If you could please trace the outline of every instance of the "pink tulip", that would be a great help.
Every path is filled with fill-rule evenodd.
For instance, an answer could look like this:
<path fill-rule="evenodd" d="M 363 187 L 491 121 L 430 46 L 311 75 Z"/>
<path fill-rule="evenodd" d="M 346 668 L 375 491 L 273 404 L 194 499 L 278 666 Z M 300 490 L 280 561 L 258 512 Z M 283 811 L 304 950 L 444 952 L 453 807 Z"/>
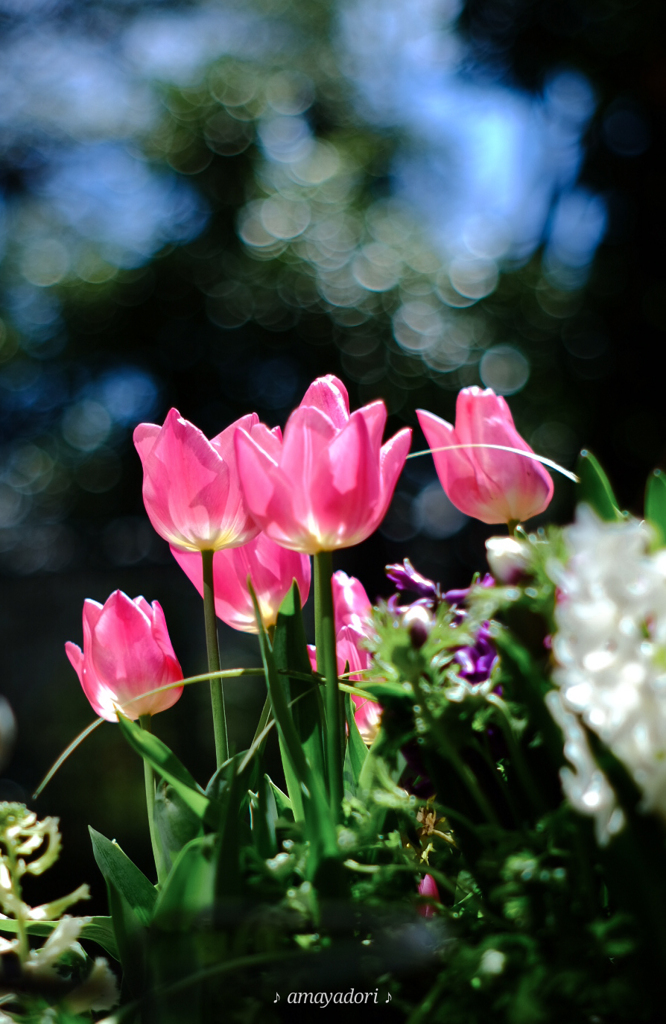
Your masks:
<path fill-rule="evenodd" d="M 338 631 L 336 639 L 337 667 L 338 675 L 342 676 L 348 667 L 350 674 L 346 681 L 350 683 L 358 682 L 362 687 L 363 679 L 361 673 L 372 664 L 372 655 L 362 644 L 367 634 L 352 625 L 345 625 Z M 382 708 L 377 702 L 352 694 L 352 701 L 355 706 L 354 719 L 361 736 L 368 745 L 372 743 L 377 734 L 381 721 Z M 308 652 L 313 670 L 316 670 L 316 648 L 312 645 L 308 645 Z M 362 584 L 352 578 L 362 590 Z"/>
<path fill-rule="evenodd" d="M 258 633 L 253 604 L 247 584 L 249 576 L 255 591 L 264 627 L 268 628 L 276 623 L 279 608 L 295 578 L 303 605 L 308 598 L 311 576 L 310 560 L 308 556 L 282 548 L 262 533 L 241 547 L 216 552 L 213 557 L 213 570 L 216 614 L 223 621 L 236 630 Z M 171 546 L 172 553 L 198 591 L 203 595 L 203 570 L 201 557 L 197 553 L 183 551 Z"/>
<path fill-rule="evenodd" d="M 249 513 L 239 485 L 233 436 L 239 428 L 250 430 L 260 422 L 254 413 L 242 417 L 209 441 L 199 429 L 179 415 L 177 409 L 171 409 L 162 427 L 146 423 L 138 425 L 134 432 L 134 442 L 144 469 L 143 498 L 150 521 L 158 533 L 171 544 L 189 551 L 216 550 L 243 545 L 258 534 L 259 528 Z"/>
<path fill-rule="evenodd" d="M 366 539 L 378 526 L 386 512 L 409 448 L 412 432 L 406 427 L 382 446 L 381 442 L 387 412 L 382 401 L 373 402 L 350 415 L 347 392 L 342 382 L 330 375 L 315 381 L 287 422 L 283 442 L 261 424 L 236 431 L 235 440 L 241 486 L 251 513 L 267 534 L 281 546 L 311 554 L 354 545 Z"/>
<path fill-rule="evenodd" d="M 438 888 L 434 879 L 431 875 L 426 874 L 418 885 L 418 892 L 419 896 L 427 897 L 440 903 L 440 898 Z M 422 904 L 419 908 L 419 915 L 426 917 L 434 917 L 435 909 L 432 905 L 426 904 Z"/>
<path fill-rule="evenodd" d="M 545 510 L 553 496 L 553 481 L 542 465 L 533 459 L 491 448 L 467 448 L 433 453 L 436 470 L 445 492 L 453 504 L 464 513 L 489 524 L 523 521 Z M 472 387 L 461 390 L 457 399 L 455 428 L 445 421 L 424 410 L 417 410 L 419 421 L 430 447 L 436 449 L 451 445 L 478 444 L 501 445 L 532 453 L 531 449 L 516 431 L 511 413 L 505 399 L 490 390 Z"/>
<path fill-rule="evenodd" d="M 117 589 L 103 606 L 92 600 L 85 600 L 83 611 L 83 652 L 76 644 L 69 642 L 65 645 L 67 655 L 95 712 L 107 721 L 117 721 L 116 707 L 132 720 L 146 714 L 153 715 L 172 706 L 182 694 L 182 686 L 134 700 L 144 693 L 184 678 L 170 641 L 162 608 L 156 600 L 151 606 L 141 595 L 133 600 Z"/>
<path fill-rule="evenodd" d="M 371 603 L 362 584 L 357 578 L 348 576 L 344 571 L 336 571 L 332 576 L 332 586 L 334 606 L 336 635 L 344 625 L 351 625 L 363 632 L 366 631 L 368 621 L 371 611 Z"/>

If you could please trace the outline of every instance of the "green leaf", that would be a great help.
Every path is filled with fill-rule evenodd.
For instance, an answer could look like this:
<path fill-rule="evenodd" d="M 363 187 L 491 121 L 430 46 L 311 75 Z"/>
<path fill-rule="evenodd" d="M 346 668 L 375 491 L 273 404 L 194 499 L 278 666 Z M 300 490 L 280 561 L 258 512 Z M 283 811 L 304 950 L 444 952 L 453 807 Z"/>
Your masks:
<path fill-rule="evenodd" d="M 656 468 L 647 480 L 645 503 L 645 517 L 658 532 L 660 546 L 666 544 L 666 475 L 660 470 Z"/>
<path fill-rule="evenodd" d="M 112 842 L 93 829 L 89 827 L 95 859 L 107 883 L 108 900 L 118 956 L 123 968 L 123 988 L 134 996 L 139 996 L 145 987 L 147 975 L 146 951 L 147 927 L 151 919 L 157 898 L 157 892 L 146 877 L 123 852 L 117 844 Z"/>
<path fill-rule="evenodd" d="M 580 490 L 579 501 L 588 504 L 599 517 L 606 521 L 616 521 L 624 518 L 620 510 L 607 477 L 596 458 L 586 450 L 582 450 L 577 461 L 576 471 L 580 481 Z"/>
<path fill-rule="evenodd" d="M 160 739 L 121 714 L 118 714 L 119 724 L 124 737 L 137 753 L 146 760 L 158 774 L 174 787 L 184 804 L 211 829 L 215 829 L 219 821 L 219 807 L 207 797 L 186 768 Z"/>
<path fill-rule="evenodd" d="M 166 863 L 167 870 L 170 870 L 178 854 L 187 843 L 203 834 L 201 822 L 184 801 L 175 788 L 163 778 L 156 787 L 154 814 L 155 821 Z"/>
<path fill-rule="evenodd" d="M 157 899 L 157 891 L 150 881 L 122 850 L 118 844 L 109 840 L 93 828 L 89 826 L 95 860 L 106 881 L 112 884 L 125 899 L 142 924 L 149 925 Z"/>
<path fill-rule="evenodd" d="M 213 853 L 214 837 L 209 835 L 193 839 L 182 849 L 177 857 L 163 889 L 158 898 L 153 920 L 155 924 L 163 928 L 185 930 L 191 927 L 196 918 L 210 911 L 214 901 L 215 875 L 215 867 Z"/>
<path fill-rule="evenodd" d="M 271 645 L 262 622 L 255 594 L 250 587 L 259 631 L 260 648 L 274 716 L 280 735 L 283 739 L 287 762 L 293 771 L 302 793 L 305 829 L 312 846 L 313 856 L 310 867 L 313 876 L 321 857 L 336 857 L 338 853 L 335 827 L 329 812 L 328 801 L 320 778 L 313 772 L 302 747 L 286 698 L 283 685 L 279 677 Z"/>
<path fill-rule="evenodd" d="M 79 934 L 79 939 L 93 941 L 103 948 L 111 956 L 118 961 L 119 957 L 111 917 L 107 916 L 95 916 L 91 919 L 87 919 Z M 43 921 L 39 922 L 26 922 L 26 930 L 29 935 L 40 937 L 48 937 L 58 925 L 59 921 Z M 11 934 L 17 934 L 17 922 L 13 919 L 0 917 L 0 933 Z"/>
<path fill-rule="evenodd" d="M 283 817 L 293 820 L 293 812 L 291 802 L 288 796 L 271 780 L 269 776 L 266 776 L 277 807 L 278 816 Z"/>
<path fill-rule="evenodd" d="M 348 739 L 346 761 L 350 769 L 354 796 L 357 791 L 362 769 L 367 756 L 367 747 L 359 732 L 354 715 L 354 705 L 349 694 L 345 694 L 345 713 L 348 730 Z"/>
<path fill-rule="evenodd" d="M 241 823 L 242 812 L 245 808 L 248 798 L 247 777 L 255 766 L 251 763 L 239 774 L 239 764 L 232 758 L 228 764 L 228 784 L 223 793 L 223 811 L 217 841 L 216 873 L 215 882 L 215 902 L 230 896 L 237 896 L 241 887 L 240 856 L 242 841 Z"/>
<path fill-rule="evenodd" d="M 256 806 L 253 806 L 252 821 L 252 827 L 258 853 L 264 859 L 272 858 L 277 852 L 276 823 L 278 816 L 277 803 L 271 787 L 271 783 L 268 775 L 263 775 L 260 782 Z"/>
<path fill-rule="evenodd" d="M 313 675 L 308 654 L 298 586 L 295 581 L 285 597 L 279 610 L 273 644 L 273 653 L 276 666 L 281 677 L 288 703 L 292 704 L 291 712 L 298 737 L 310 766 L 320 779 L 324 779 L 326 770 L 322 740 L 324 717 L 321 689 Z M 297 677 L 288 675 L 289 670 L 298 673 Z"/>

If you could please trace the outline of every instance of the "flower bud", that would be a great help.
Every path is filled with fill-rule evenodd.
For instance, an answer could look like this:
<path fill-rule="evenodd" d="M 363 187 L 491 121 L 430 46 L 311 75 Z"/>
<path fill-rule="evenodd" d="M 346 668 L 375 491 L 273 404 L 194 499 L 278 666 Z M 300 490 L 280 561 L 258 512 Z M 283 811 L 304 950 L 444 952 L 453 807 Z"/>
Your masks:
<path fill-rule="evenodd" d="M 496 580 L 506 584 L 514 584 L 520 581 L 529 571 L 532 563 L 531 548 L 528 542 L 519 540 L 512 537 L 493 537 L 486 540 L 486 546 L 487 560 L 491 571 Z"/>
<path fill-rule="evenodd" d="M 418 885 L 418 895 L 439 902 L 440 898 L 438 888 L 434 879 L 431 875 L 426 874 Z M 419 914 L 424 917 L 428 918 L 434 916 L 435 910 L 432 904 L 424 903 L 419 908 Z"/>
<path fill-rule="evenodd" d="M 403 625 L 408 627 L 411 643 L 417 649 L 421 648 L 426 641 L 430 632 L 432 625 L 432 617 L 427 608 L 420 604 L 413 604 L 404 614 L 402 619 Z"/>

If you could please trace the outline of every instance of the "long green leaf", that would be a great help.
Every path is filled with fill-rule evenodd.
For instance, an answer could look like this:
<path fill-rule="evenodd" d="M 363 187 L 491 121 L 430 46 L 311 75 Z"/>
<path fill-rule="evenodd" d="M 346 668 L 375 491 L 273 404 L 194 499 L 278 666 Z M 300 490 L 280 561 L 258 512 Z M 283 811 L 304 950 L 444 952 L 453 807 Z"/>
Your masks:
<path fill-rule="evenodd" d="M 290 799 L 267 775 L 266 777 L 268 780 L 272 794 L 275 800 L 278 816 L 293 819 L 293 811 Z"/>
<path fill-rule="evenodd" d="M 261 619 L 256 596 L 250 587 L 258 625 L 260 646 L 274 717 L 283 740 L 288 762 L 293 770 L 302 792 L 306 833 L 311 843 L 314 856 L 311 868 L 313 876 L 322 857 L 331 858 L 336 857 L 338 853 L 335 828 L 329 812 L 328 802 L 321 780 L 314 774 L 302 748 L 286 698 L 283 685 L 278 674 L 272 649 Z"/>
<path fill-rule="evenodd" d="M 608 478 L 595 457 L 588 450 L 582 450 L 578 458 L 576 470 L 580 480 L 580 491 L 578 500 L 589 505 L 600 518 L 607 521 L 615 521 L 623 518 Z"/>
<path fill-rule="evenodd" d="M 357 791 L 362 769 L 367 756 L 367 747 L 360 734 L 355 720 L 353 703 L 349 694 L 345 694 L 345 714 L 348 731 L 348 740 L 346 758 L 346 766 L 348 763 L 350 769 L 354 796 Z"/>
<path fill-rule="evenodd" d="M 109 907 L 118 956 L 123 968 L 123 987 L 134 997 L 138 996 L 145 986 L 147 979 L 146 946 L 147 938 L 147 927 L 152 917 L 158 893 L 146 877 L 123 852 L 120 847 L 89 827 L 95 859 L 106 881 Z"/>
<path fill-rule="evenodd" d="M 134 722 L 119 714 L 119 724 L 124 737 L 137 753 L 143 758 L 175 789 L 185 805 L 201 820 L 212 829 L 216 829 L 219 819 L 219 808 L 204 793 L 186 768 L 162 741 L 156 736 L 141 728 Z"/>
<path fill-rule="evenodd" d="M 113 929 L 111 916 L 94 916 L 86 919 L 79 934 L 79 939 L 92 941 L 98 944 L 115 960 L 119 959 L 118 950 Z M 38 937 L 49 937 L 58 925 L 59 921 L 43 921 L 39 922 L 28 922 L 25 926 L 27 934 Z M 17 920 L 0 916 L 0 933 L 11 934 L 17 934 Z"/>
<path fill-rule="evenodd" d="M 273 644 L 273 653 L 276 666 L 283 682 L 288 702 L 297 701 L 292 708 L 292 715 L 297 734 L 311 768 L 321 779 L 325 778 L 325 760 L 322 740 L 324 717 L 321 689 L 312 672 L 308 655 L 298 587 L 295 581 L 285 597 L 279 610 Z"/>
<path fill-rule="evenodd" d="M 256 809 L 253 807 L 252 823 L 257 851 L 262 859 L 272 858 L 277 852 L 276 823 L 278 816 L 277 804 L 271 786 L 270 780 L 267 775 L 263 775 L 260 780 Z"/>
<path fill-rule="evenodd" d="M 209 911 L 213 903 L 215 874 L 213 852 L 213 835 L 192 839 L 179 853 L 163 889 L 159 896 L 153 918 L 155 925 L 172 929 L 185 930 L 189 928 L 197 917 Z"/>
<path fill-rule="evenodd" d="M 106 881 L 111 883 L 123 896 L 140 921 L 146 925 L 150 922 L 157 899 L 157 891 L 146 876 L 127 856 L 117 843 L 111 841 L 89 826 L 95 860 Z"/>

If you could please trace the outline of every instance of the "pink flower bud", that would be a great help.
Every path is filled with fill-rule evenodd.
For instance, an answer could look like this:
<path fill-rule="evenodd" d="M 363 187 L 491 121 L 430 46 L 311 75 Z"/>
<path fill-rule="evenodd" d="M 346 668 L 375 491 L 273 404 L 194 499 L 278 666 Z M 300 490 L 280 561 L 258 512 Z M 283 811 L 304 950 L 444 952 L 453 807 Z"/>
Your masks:
<path fill-rule="evenodd" d="M 366 635 L 352 625 L 345 625 L 337 632 L 336 645 L 338 674 L 342 675 L 348 666 L 350 674 L 346 681 L 352 684 L 357 682 L 362 686 L 361 672 L 370 667 L 372 660 L 371 653 L 362 645 Z M 354 719 L 361 735 L 365 742 L 370 745 L 376 736 L 381 722 L 382 708 L 377 702 L 352 694 L 352 701 L 355 706 Z M 316 648 L 312 645 L 308 645 L 308 652 L 313 670 L 316 670 Z"/>
<path fill-rule="evenodd" d="M 240 418 L 210 441 L 193 424 L 181 417 L 176 409 L 171 409 L 162 427 L 146 423 L 138 425 L 134 432 L 134 443 L 142 462 L 144 474 L 143 495 L 146 511 L 155 530 L 169 543 L 186 550 L 218 550 L 242 545 L 258 534 L 259 528 L 249 513 L 239 485 L 233 436 L 239 427 L 249 430 L 260 421 L 255 413 Z"/>
<path fill-rule="evenodd" d="M 350 414 L 348 396 L 343 383 L 331 375 L 317 380 L 311 385 L 299 407 L 292 413 L 286 425 L 283 442 L 261 424 L 238 430 L 235 439 L 241 486 L 251 514 L 271 538 L 284 547 L 311 554 L 355 545 L 368 537 L 377 527 L 385 515 L 410 445 L 411 431 L 405 428 L 382 446 L 381 442 L 386 416 L 385 404 L 379 400 Z"/>
<path fill-rule="evenodd" d="M 490 390 L 471 387 L 461 390 L 457 399 L 455 427 L 429 412 L 417 409 L 419 421 L 433 454 L 436 470 L 445 492 L 453 504 L 464 513 L 489 524 L 523 521 L 545 510 L 553 496 L 553 482 L 545 468 L 533 459 L 493 448 L 473 447 L 444 451 L 435 451 L 446 446 L 478 444 L 499 445 L 532 453 L 531 449 L 516 430 L 511 413 L 505 399 Z"/>
<path fill-rule="evenodd" d="M 153 715 L 172 706 L 182 694 L 182 686 L 144 697 L 139 695 L 184 678 L 170 641 L 162 608 L 156 600 L 151 606 L 141 595 L 133 600 L 117 589 L 103 606 L 92 600 L 85 600 L 83 611 L 83 652 L 76 644 L 69 642 L 65 645 L 67 655 L 96 714 L 109 721 L 117 721 L 116 707 L 133 720 L 145 714 Z"/>
<path fill-rule="evenodd" d="M 427 897 L 438 902 L 440 899 L 438 888 L 434 879 L 431 875 L 426 874 L 418 885 L 418 892 L 419 896 Z M 419 915 L 426 917 L 430 917 L 434 916 L 435 910 L 433 906 L 428 904 L 422 904 L 419 908 Z"/>
<path fill-rule="evenodd" d="M 280 606 L 295 579 L 298 586 L 302 606 L 308 598 L 311 576 L 310 560 L 308 556 L 280 547 L 263 533 L 241 547 L 214 552 L 213 567 L 216 615 L 232 628 L 246 632 L 258 633 L 253 604 L 247 582 L 249 576 L 256 595 L 264 628 L 275 625 Z M 199 553 L 179 550 L 172 545 L 171 550 L 176 560 L 203 596 L 203 573 L 202 560 Z"/>

